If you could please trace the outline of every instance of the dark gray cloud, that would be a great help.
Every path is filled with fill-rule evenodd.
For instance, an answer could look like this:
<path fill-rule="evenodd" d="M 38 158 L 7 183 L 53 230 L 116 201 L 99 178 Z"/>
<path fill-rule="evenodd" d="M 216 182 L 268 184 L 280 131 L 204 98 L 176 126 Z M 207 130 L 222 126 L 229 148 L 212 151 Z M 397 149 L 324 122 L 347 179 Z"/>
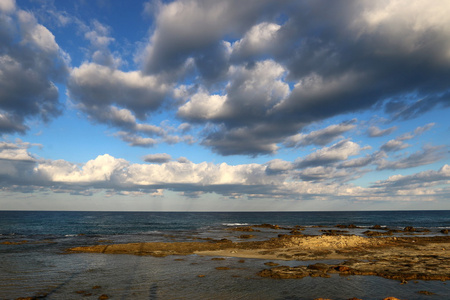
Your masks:
<path fill-rule="evenodd" d="M 156 154 L 152 154 L 146 155 L 142 158 L 145 162 L 154 163 L 160 163 L 158 164 L 170 162 L 172 158 L 171 155 L 170 155 L 166 153 L 160 153 Z"/>
<path fill-rule="evenodd" d="M 304 158 L 298 159 L 295 163 L 296 168 L 303 169 L 301 168 L 324 166 L 347 160 L 348 157 L 357 155 L 360 153 L 361 149 L 359 145 L 351 141 L 347 140 L 343 140 L 329 147 L 325 147 L 318 150 L 309 155 Z"/>
<path fill-rule="evenodd" d="M 378 188 L 393 189 L 407 189 L 421 187 L 428 187 L 431 185 L 435 185 L 444 183 L 450 179 L 450 165 L 445 165 L 437 171 L 431 170 L 405 176 L 397 176 L 393 178 L 386 180 L 376 182 L 372 187 Z"/>
<path fill-rule="evenodd" d="M 421 150 L 399 159 L 395 161 L 382 160 L 378 162 L 377 170 L 384 170 L 388 169 L 391 170 L 411 168 L 424 165 L 430 164 L 439 161 L 447 156 L 447 151 L 444 146 L 426 146 Z"/>
<path fill-rule="evenodd" d="M 152 147 L 156 145 L 157 144 L 157 140 L 147 137 L 143 137 L 137 134 L 131 134 L 130 132 L 120 131 L 115 134 L 115 135 L 125 142 L 127 142 L 129 146 L 134 147 Z"/>
<path fill-rule="evenodd" d="M 307 134 L 303 134 L 301 133 L 290 137 L 283 143 L 287 147 L 298 147 L 302 146 L 315 145 L 324 146 L 328 144 L 339 137 L 344 133 L 356 127 L 355 122 L 357 120 L 352 120 L 336 125 L 331 125 L 323 129 L 311 132 Z"/>
<path fill-rule="evenodd" d="M 96 120 L 103 123 L 110 119 L 103 116 L 102 115 L 104 109 L 110 110 L 112 106 L 128 109 L 139 119 L 146 119 L 148 113 L 154 111 L 159 108 L 163 101 L 170 86 L 161 81 L 158 77 L 152 76 L 144 76 L 139 72 L 135 71 L 131 72 L 124 72 L 113 68 L 100 65 L 93 63 L 85 63 L 72 71 L 68 81 L 69 96 L 76 102 L 81 104 L 80 108 Z"/>
<path fill-rule="evenodd" d="M 397 129 L 397 126 L 395 126 L 382 130 L 375 126 L 371 126 L 368 130 L 368 133 L 369 137 L 378 137 L 385 136 L 390 134 Z"/>
<path fill-rule="evenodd" d="M 387 152 L 392 152 L 401 150 L 411 146 L 412 145 L 407 144 L 400 140 L 391 140 L 387 142 L 380 147 L 380 150 Z"/>
<path fill-rule="evenodd" d="M 252 0 L 243 2 L 235 0 L 229 1 L 213 2 L 205 0 L 183 0 L 170 3 L 159 8 L 156 12 L 156 29 L 151 36 L 149 45 L 146 51 L 144 59 L 144 70 L 149 74 L 153 74 L 170 71 L 181 67 L 189 57 L 195 57 L 198 65 L 205 75 L 214 77 L 221 73 L 223 69 L 227 68 L 227 64 L 222 62 L 211 71 L 203 67 L 209 66 L 208 60 L 218 56 L 214 53 L 218 51 L 218 46 L 222 43 L 222 39 L 240 36 L 259 20 L 272 18 L 280 13 L 279 8 L 284 2 L 265 0 Z"/>
<path fill-rule="evenodd" d="M 0 11 L 0 75 L 0 134 L 17 132 L 22 133 L 29 129 L 26 120 L 36 119 L 48 122 L 61 113 L 61 105 L 58 100 L 58 90 L 54 82 L 63 82 L 68 72 L 67 59 L 66 55 L 58 46 L 52 33 L 46 28 L 37 22 L 34 16 L 30 13 L 15 8 L 6 12 Z"/>
<path fill-rule="evenodd" d="M 347 160 L 341 163 L 336 167 L 341 168 L 360 168 L 368 166 L 372 164 L 374 164 L 379 160 L 386 157 L 386 156 L 385 152 L 381 151 L 377 151 L 377 152 L 367 155 L 366 156 L 353 159 Z"/>
<path fill-rule="evenodd" d="M 382 2 L 362 1 L 298 1 L 285 3 L 274 8 L 280 13 L 284 13 L 283 22 L 276 22 L 272 19 L 260 19 L 252 24 L 244 26 L 247 31 L 241 33 L 241 38 L 230 44 L 231 53 L 229 71 L 222 84 L 227 87 L 218 93 L 221 98 L 214 99 L 203 97 L 203 102 L 191 98 L 187 105 L 198 110 L 189 112 L 186 106 L 182 106 L 178 112 L 179 116 L 191 122 L 208 123 L 215 126 L 211 134 L 206 135 L 203 144 L 224 155 L 235 154 L 253 155 L 274 153 L 279 143 L 302 130 L 311 123 L 342 114 L 385 106 L 387 112 L 394 117 L 415 117 L 439 106 L 448 107 L 448 82 L 450 75 L 448 60 L 448 49 L 449 23 L 444 16 L 435 16 L 433 9 L 425 1 L 413 6 L 396 5 Z M 266 83 L 259 85 L 254 82 L 262 82 L 264 78 L 258 74 L 263 62 L 268 61 L 282 70 L 277 77 L 272 77 L 272 82 L 290 83 L 289 90 L 280 97 L 273 97 L 268 101 L 269 88 Z M 279 128 L 278 134 L 271 137 L 255 135 L 257 128 L 271 127 Z M 369 134 L 374 137 L 392 133 L 393 127 L 383 130 L 372 128 Z M 252 136 L 246 147 L 238 146 L 239 137 Z M 209 37 L 219 40 L 220 33 Z M 185 51 L 184 61 L 189 55 Z M 223 10 L 225 19 L 228 12 Z M 246 74 L 251 74 L 252 81 Z M 415 19 L 410 16 L 421 16 Z"/>

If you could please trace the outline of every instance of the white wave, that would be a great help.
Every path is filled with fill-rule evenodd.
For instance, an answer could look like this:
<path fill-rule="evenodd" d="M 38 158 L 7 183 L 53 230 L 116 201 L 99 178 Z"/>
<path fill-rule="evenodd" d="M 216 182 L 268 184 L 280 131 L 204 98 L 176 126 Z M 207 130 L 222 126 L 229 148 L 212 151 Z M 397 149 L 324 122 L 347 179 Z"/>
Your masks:
<path fill-rule="evenodd" d="M 224 223 L 221 225 L 228 226 L 242 226 L 251 225 L 248 223 Z"/>

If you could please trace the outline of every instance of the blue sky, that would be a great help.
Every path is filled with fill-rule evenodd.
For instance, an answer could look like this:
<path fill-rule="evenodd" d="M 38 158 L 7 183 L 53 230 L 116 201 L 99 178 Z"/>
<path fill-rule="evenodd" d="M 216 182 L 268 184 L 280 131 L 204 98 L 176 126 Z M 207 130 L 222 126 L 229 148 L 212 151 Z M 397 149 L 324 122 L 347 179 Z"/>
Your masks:
<path fill-rule="evenodd" d="M 85 1 L 1 0 L 0 5 L 0 209 L 39 210 L 112 210 L 225 211 L 450 209 L 449 112 L 450 100 L 450 2 L 393 0 L 389 1 L 275 1 L 268 0 L 228 1 L 185 0 L 171 1 Z"/>

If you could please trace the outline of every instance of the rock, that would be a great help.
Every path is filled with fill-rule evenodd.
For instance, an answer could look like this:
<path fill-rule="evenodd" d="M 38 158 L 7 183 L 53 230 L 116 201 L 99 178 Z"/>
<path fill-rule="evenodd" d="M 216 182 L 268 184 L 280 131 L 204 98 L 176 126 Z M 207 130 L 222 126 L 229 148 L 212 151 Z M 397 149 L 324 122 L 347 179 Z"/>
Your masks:
<path fill-rule="evenodd" d="M 201 278 L 205 277 L 205 275 L 198 275 L 199 278 Z"/>
<path fill-rule="evenodd" d="M 5 241 L 1 243 L 0 244 L 7 245 L 19 245 L 28 243 L 28 241 L 26 240 L 22 240 L 24 241 L 13 242 L 9 241 Z"/>
<path fill-rule="evenodd" d="M 254 225 L 254 227 L 263 228 L 276 229 L 274 230 L 282 229 L 279 225 L 275 225 L 264 223 L 265 224 L 258 225 Z"/>
<path fill-rule="evenodd" d="M 309 265 L 307 268 L 311 270 L 317 270 L 325 272 L 329 269 L 329 265 L 322 263 L 317 263 L 315 264 Z"/>
<path fill-rule="evenodd" d="M 109 296 L 105 294 L 103 294 L 99 296 L 98 299 L 99 300 L 105 300 L 109 299 Z"/>
<path fill-rule="evenodd" d="M 442 229 L 440 232 L 444 234 L 449 234 L 449 230 L 447 229 Z"/>
<path fill-rule="evenodd" d="M 258 230 L 256 230 L 249 226 L 246 226 L 242 227 L 238 227 L 230 228 L 227 230 L 233 231 L 250 232 L 261 232 Z"/>
<path fill-rule="evenodd" d="M 385 232 L 374 231 L 368 230 L 369 231 L 365 231 L 362 233 L 368 236 L 377 236 L 392 235 L 392 232 L 391 231 Z"/>
<path fill-rule="evenodd" d="M 383 299 L 384 300 L 402 300 L 395 297 L 388 297 Z"/>
<path fill-rule="evenodd" d="M 300 229 L 294 229 L 290 231 L 290 234 L 295 235 L 303 235 L 302 230 L 305 230 L 303 229 L 298 230 Z"/>
<path fill-rule="evenodd" d="M 411 226 L 406 226 L 408 227 L 405 227 L 403 231 L 408 232 L 414 232 L 417 230 L 415 228 Z"/>
<path fill-rule="evenodd" d="M 348 272 L 352 269 L 350 267 L 346 266 L 339 265 L 339 266 L 332 268 L 335 270 L 341 273 L 344 272 Z"/>
<path fill-rule="evenodd" d="M 239 238 L 242 239 L 249 239 L 254 237 L 254 235 L 240 235 Z"/>
<path fill-rule="evenodd" d="M 228 267 L 217 267 L 214 269 L 219 270 L 230 270 L 230 268 Z"/>
<path fill-rule="evenodd" d="M 95 286 L 93 286 L 92 289 L 99 289 L 102 287 L 98 285 Z"/>
<path fill-rule="evenodd" d="M 420 294 L 427 295 L 435 295 L 435 293 L 427 291 L 419 291 L 416 293 Z"/>
<path fill-rule="evenodd" d="M 211 260 L 216 261 L 222 261 L 226 259 L 222 257 L 214 257 L 216 258 L 212 258 Z"/>
<path fill-rule="evenodd" d="M 334 226 L 340 228 L 346 228 L 350 229 L 361 228 L 353 224 L 347 225 L 337 224 L 339 225 Z"/>
<path fill-rule="evenodd" d="M 349 232 L 350 231 L 342 230 L 319 230 L 322 232 L 326 235 L 329 235 L 334 236 L 344 234 Z"/>
<path fill-rule="evenodd" d="M 271 266 L 276 266 L 280 265 L 277 263 L 271 262 L 268 262 L 264 263 L 264 265 Z"/>

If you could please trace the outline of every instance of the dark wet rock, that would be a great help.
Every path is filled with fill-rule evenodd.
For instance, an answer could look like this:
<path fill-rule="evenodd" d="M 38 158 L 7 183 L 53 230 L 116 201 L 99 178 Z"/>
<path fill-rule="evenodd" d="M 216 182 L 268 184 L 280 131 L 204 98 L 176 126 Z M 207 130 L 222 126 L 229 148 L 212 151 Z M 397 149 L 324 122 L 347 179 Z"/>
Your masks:
<path fill-rule="evenodd" d="M 427 295 L 435 295 L 435 293 L 427 291 L 419 291 L 416 293 L 420 294 Z"/>
<path fill-rule="evenodd" d="M 237 262 L 241 263 L 245 263 L 245 260 L 242 259 Z"/>
<path fill-rule="evenodd" d="M 257 230 L 249 226 L 246 226 L 242 227 L 237 227 L 229 228 L 228 230 L 232 231 L 249 232 L 260 232 L 260 230 Z"/>
<path fill-rule="evenodd" d="M 375 226 L 369 227 L 369 229 L 382 230 L 387 230 L 389 229 L 385 226 L 377 225 L 373 225 Z"/>
<path fill-rule="evenodd" d="M 315 264 L 314 264 L 307 266 L 308 269 L 313 270 L 318 270 L 323 272 L 327 272 L 330 267 L 329 265 L 322 263 L 317 263 Z"/>
<path fill-rule="evenodd" d="M 205 277 L 205 275 L 198 275 L 197 277 L 201 278 Z"/>
<path fill-rule="evenodd" d="M 214 269 L 219 270 L 230 270 L 230 268 L 228 267 L 217 267 Z"/>
<path fill-rule="evenodd" d="M 319 230 L 325 235 L 329 235 L 333 236 L 346 234 L 350 232 L 346 230 Z"/>
<path fill-rule="evenodd" d="M 216 261 L 221 261 L 226 259 L 222 257 L 214 257 L 216 258 L 212 258 L 211 260 Z"/>
<path fill-rule="evenodd" d="M 390 235 L 394 234 L 390 231 L 384 232 L 368 230 L 366 231 L 364 231 L 363 234 L 367 236 L 382 236 Z"/>
<path fill-rule="evenodd" d="M 252 227 L 263 228 L 273 229 L 278 230 L 283 228 L 278 225 L 275 225 L 264 223 L 265 224 L 255 225 Z"/>
<path fill-rule="evenodd" d="M 254 237 L 254 235 L 253 235 L 243 234 L 245 235 L 240 235 L 239 238 L 242 239 L 249 239 Z"/>
<path fill-rule="evenodd" d="M 444 234 L 449 234 L 449 230 L 447 229 L 442 229 L 440 232 Z"/>
<path fill-rule="evenodd" d="M 303 235 L 303 232 L 301 232 L 305 229 L 294 229 L 290 231 L 290 234 L 295 235 Z"/>
<path fill-rule="evenodd" d="M 264 265 L 271 266 L 276 266 L 280 265 L 277 263 L 271 262 L 268 262 L 264 263 Z"/>
<path fill-rule="evenodd" d="M 87 297 L 92 296 L 92 293 L 91 293 L 87 291 L 82 290 L 74 292 L 76 293 L 83 296 L 83 297 Z"/>
<path fill-rule="evenodd" d="M 351 229 L 362 228 L 360 227 L 359 227 L 353 224 L 345 225 L 339 224 L 334 227 L 341 228 L 346 228 Z"/>
<path fill-rule="evenodd" d="M 355 260 L 347 261 L 342 264 L 337 265 L 318 263 L 307 266 L 299 266 L 295 267 L 283 266 L 279 266 L 268 270 L 264 270 L 258 273 L 259 276 L 266 277 L 283 279 L 292 278 L 303 278 L 307 276 L 316 277 L 327 277 L 331 274 L 350 275 L 358 275 L 379 276 L 384 278 L 398 280 L 405 283 L 409 280 L 450 280 L 450 274 L 448 271 L 450 268 L 450 259 L 446 258 L 425 256 L 423 257 L 411 256 L 398 258 L 394 257 L 376 260 L 366 261 L 357 261 Z M 432 268 L 434 259 L 441 263 L 440 268 Z"/>
<path fill-rule="evenodd" d="M 109 299 L 109 296 L 105 294 L 103 294 L 99 296 L 98 299 L 99 300 L 105 300 Z"/>
<path fill-rule="evenodd" d="M 411 226 L 406 226 L 408 227 L 405 227 L 403 231 L 408 232 L 414 232 L 417 230 L 415 228 Z"/>
<path fill-rule="evenodd" d="M 24 241 L 5 241 L 0 243 L 0 244 L 7 245 L 20 245 L 28 243 L 28 241 L 26 240 L 22 240 Z"/>

